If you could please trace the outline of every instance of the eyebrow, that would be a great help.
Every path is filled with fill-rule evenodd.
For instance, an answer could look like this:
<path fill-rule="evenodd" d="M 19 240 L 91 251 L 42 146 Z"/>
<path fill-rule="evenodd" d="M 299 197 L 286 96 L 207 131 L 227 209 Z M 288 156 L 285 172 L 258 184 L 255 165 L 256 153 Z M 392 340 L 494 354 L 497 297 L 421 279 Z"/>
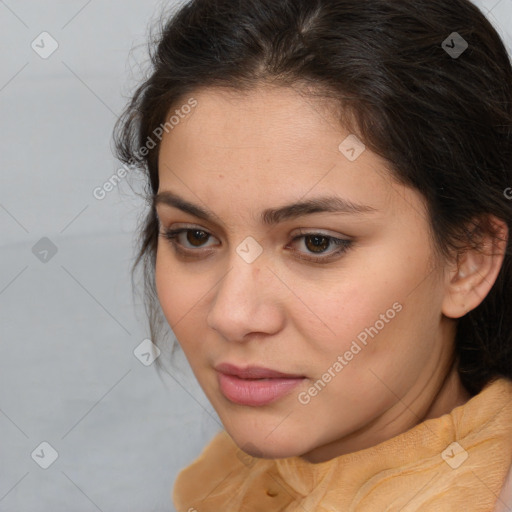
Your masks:
<path fill-rule="evenodd" d="M 378 210 L 370 206 L 355 203 L 337 196 L 325 196 L 311 199 L 277 208 L 273 208 L 264 210 L 261 215 L 261 222 L 269 226 L 277 224 L 284 221 L 310 214 L 327 212 L 332 213 L 357 214 L 358 215 L 377 212 Z M 160 204 L 164 204 L 168 206 L 174 207 L 206 221 L 214 223 L 215 214 L 202 207 L 193 204 L 169 191 L 163 191 L 153 196 L 153 206 L 155 207 Z"/>

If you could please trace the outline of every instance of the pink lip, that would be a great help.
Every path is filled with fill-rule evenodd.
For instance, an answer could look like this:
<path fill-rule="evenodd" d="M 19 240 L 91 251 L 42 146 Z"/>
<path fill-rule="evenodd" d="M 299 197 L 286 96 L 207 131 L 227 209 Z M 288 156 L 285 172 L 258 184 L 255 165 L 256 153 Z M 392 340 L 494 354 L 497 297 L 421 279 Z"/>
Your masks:
<path fill-rule="evenodd" d="M 217 366 L 219 384 L 221 391 L 227 399 L 240 405 L 261 406 L 275 401 L 282 397 L 304 380 L 304 376 L 288 374 L 260 367 L 249 367 L 242 369 L 230 364 L 225 363 Z"/>
<path fill-rule="evenodd" d="M 216 366 L 215 369 L 221 373 L 238 377 L 242 379 L 261 379 L 266 378 L 270 379 L 287 378 L 303 378 L 303 375 L 293 374 L 289 374 L 262 367 L 250 366 L 243 369 L 228 363 L 223 363 Z"/>

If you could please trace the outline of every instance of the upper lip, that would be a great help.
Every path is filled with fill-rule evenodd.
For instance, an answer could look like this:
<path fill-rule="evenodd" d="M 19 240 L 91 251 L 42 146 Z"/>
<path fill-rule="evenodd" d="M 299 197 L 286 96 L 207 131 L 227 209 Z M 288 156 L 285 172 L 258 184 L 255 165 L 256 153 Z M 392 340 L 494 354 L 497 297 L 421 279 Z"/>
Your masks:
<path fill-rule="evenodd" d="M 215 369 L 221 373 L 238 377 L 244 379 L 276 378 L 303 378 L 303 375 L 289 374 L 277 371 L 262 367 L 254 366 L 250 366 L 243 368 L 238 367 L 232 364 L 227 363 L 223 363 L 216 366 Z"/>

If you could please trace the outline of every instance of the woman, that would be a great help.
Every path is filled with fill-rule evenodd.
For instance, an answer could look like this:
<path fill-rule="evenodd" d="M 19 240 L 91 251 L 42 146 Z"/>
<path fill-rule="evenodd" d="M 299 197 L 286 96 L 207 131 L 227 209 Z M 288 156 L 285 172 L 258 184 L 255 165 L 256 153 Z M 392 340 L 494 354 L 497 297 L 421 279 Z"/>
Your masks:
<path fill-rule="evenodd" d="M 512 460 L 512 275 L 509 231 L 512 217 L 512 65 L 502 41 L 481 12 L 467 0 L 420 0 L 191 0 L 169 19 L 154 49 L 152 75 L 139 88 L 115 131 L 119 158 L 144 172 L 150 203 L 134 268 L 143 261 L 153 340 L 159 339 L 159 307 L 183 350 L 198 381 L 224 426 L 195 462 L 179 473 L 172 496 L 178 511 L 370 511 L 505 510 L 512 505 L 505 483 Z"/>

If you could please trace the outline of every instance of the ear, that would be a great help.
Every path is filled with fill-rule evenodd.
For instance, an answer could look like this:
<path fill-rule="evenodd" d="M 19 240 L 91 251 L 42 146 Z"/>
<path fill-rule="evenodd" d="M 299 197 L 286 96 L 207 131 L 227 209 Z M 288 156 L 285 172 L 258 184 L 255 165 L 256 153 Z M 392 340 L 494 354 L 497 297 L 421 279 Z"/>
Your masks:
<path fill-rule="evenodd" d="M 490 229 L 483 230 L 477 236 L 478 247 L 467 248 L 462 254 L 458 254 L 456 262 L 446 274 L 446 291 L 442 305 L 442 313 L 449 318 L 460 318 L 478 306 L 485 299 L 495 282 L 502 266 L 506 251 L 508 236 L 508 227 L 504 221 L 494 216 L 489 216 L 489 226 L 494 226 L 494 235 Z M 476 224 L 475 232 L 480 228 L 480 224 Z"/>

